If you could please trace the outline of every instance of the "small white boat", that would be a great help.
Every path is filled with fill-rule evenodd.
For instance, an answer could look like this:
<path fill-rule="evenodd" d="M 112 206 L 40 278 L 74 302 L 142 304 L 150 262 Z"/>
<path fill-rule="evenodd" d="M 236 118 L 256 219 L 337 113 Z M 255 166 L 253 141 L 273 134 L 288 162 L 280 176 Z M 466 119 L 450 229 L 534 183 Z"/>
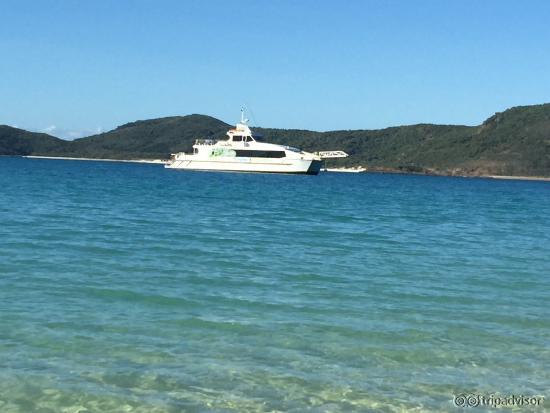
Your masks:
<path fill-rule="evenodd" d="M 245 172 L 278 173 L 308 174 L 315 175 L 319 173 L 323 161 L 319 155 L 302 151 L 302 150 L 288 146 L 261 142 L 259 135 L 254 135 L 247 124 L 243 111 L 241 111 L 241 121 L 232 129 L 227 132 L 228 140 L 216 141 L 208 139 L 196 139 L 192 154 L 187 154 L 183 152 L 172 154 L 170 161 L 165 166 L 165 168 L 195 170 Z"/>

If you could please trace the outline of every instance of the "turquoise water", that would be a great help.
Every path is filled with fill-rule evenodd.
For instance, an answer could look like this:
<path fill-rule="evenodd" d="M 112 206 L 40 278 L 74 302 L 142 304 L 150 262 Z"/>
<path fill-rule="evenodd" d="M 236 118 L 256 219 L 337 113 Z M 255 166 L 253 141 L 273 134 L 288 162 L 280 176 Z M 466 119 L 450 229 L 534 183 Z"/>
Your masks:
<path fill-rule="evenodd" d="M 550 183 L 375 174 L 322 174 L 316 177 L 167 171 L 158 165 L 0 158 L 0 412 L 332 412 L 457 411 L 452 396 L 460 393 L 550 395 Z"/>

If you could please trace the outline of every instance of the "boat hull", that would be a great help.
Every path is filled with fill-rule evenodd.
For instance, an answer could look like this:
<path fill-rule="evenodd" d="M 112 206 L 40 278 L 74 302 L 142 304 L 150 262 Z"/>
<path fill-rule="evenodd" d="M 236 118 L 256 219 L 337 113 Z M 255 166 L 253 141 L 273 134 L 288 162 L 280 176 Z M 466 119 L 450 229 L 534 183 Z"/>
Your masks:
<path fill-rule="evenodd" d="M 272 159 L 239 158 L 235 157 L 223 159 L 195 159 L 191 156 L 173 160 L 164 167 L 171 169 L 176 169 L 206 171 L 248 172 L 269 173 L 300 174 L 317 175 L 321 169 L 322 161 L 318 160 L 287 160 L 283 161 Z"/>

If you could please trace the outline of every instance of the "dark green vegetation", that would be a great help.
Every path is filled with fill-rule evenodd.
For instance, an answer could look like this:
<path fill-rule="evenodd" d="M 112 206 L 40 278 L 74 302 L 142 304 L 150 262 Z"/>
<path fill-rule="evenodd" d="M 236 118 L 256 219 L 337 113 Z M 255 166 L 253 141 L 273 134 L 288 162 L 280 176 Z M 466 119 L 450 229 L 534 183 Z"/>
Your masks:
<path fill-rule="evenodd" d="M 196 137 L 205 137 L 222 138 L 230 126 L 219 120 L 208 116 L 198 115 L 190 115 L 181 117 L 171 117 L 128 123 L 108 132 L 72 141 L 65 141 L 45 134 L 29 132 L 6 126 L 0 126 L 0 155 L 34 155 L 76 157 L 114 159 L 168 159 L 171 153 L 190 149 Z"/>
<path fill-rule="evenodd" d="M 63 153 L 67 150 L 70 143 L 61 139 L 42 133 L 35 133 L 3 125 L 0 125 L 0 155 L 27 155 L 53 153 Z"/>
<path fill-rule="evenodd" d="M 292 145 L 309 151 L 330 150 L 343 150 L 350 154 L 349 158 L 329 161 L 331 166 L 364 166 L 372 170 L 378 170 L 460 175 L 503 175 L 550 176 L 550 104 L 512 108 L 489 118 L 480 126 L 465 126 L 424 124 L 394 127 L 380 130 L 351 130 L 324 132 L 258 128 L 253 129 L 263 134 L 269 142 Z M 45 134 L 29 132 L 5 126 L 0 126 L 0 155 L 34 155 L 124 159 L 167 159 L 171 153 L 190 150 L 195 138 L 223 138 L 230 125 L 211 117 L 202 115 L 190 115 L 181 117 L 171 117 L 127 123 L 109 132 L 72 141 L 65 141 Z"/>

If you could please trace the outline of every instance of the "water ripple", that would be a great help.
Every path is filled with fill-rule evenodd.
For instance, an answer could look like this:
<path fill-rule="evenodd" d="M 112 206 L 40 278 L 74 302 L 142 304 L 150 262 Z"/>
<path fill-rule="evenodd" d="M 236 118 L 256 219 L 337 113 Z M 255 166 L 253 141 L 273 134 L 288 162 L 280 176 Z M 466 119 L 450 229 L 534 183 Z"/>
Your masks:
<path fill-rule="evenodd" d="M 346 412 L 455 411 L 452 396 L 461 393 L 545 395 L 549 391 L 550 341 L 550 188 L 547 183 L 374 174 L 325 174 L 317 177 L 174 172 L 152 165 L 0 158 L 0 412 L 45 412 Z"/>

